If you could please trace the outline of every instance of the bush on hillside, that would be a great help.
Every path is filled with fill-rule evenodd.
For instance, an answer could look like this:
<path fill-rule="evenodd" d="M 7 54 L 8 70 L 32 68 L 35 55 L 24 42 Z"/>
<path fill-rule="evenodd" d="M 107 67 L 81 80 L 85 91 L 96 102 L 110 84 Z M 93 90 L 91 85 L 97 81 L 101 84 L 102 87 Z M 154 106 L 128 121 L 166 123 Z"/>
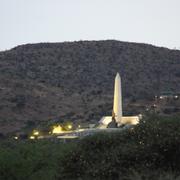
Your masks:
<path fill-rule="evenodd" d="M 81 179 L 124 179 L 128 180 L 135 179 L 159 180 L 166 179 L 177 179 L 180 171 L 180 117 L 175 117 L 171 118 L 165 117 L 152 116 L 141 121 L 140 124 L 130 129 L 114 133 L 99 133 L 71 143 L 66 143 L 47 141 L 12 141 L 2 140 L 0 143 L 0 179 L 4 179 L 8 180 L 15 179 L 21 180 L 22 179 Z"/>
<path fill-rule="evenodd" d="M 62 161 L 63 165 L 62 174 L 65 174 L 65 176 L 70 178 L 77 177 L 89 177 L 93 178 L 97 177 L 104 178 L 120 177 L 124 174 L 128 174 L 132 170 L 140 171 L 140 172 L 146 169 L 156 170 L 157 169 L 176 171 L 180 170 L 180 121 L 179 117 L 170 118 L 166 118 L 162 117 L 152 116 L 152 117 L 142 121 L 140 124 L 133 128 L 123 132 L 115 133 L 106 133 L 98 134 L 91 136 L 87 137 L 79 142 L 77 148 L 72 151 L 73 152 L 67 154 Z"/>

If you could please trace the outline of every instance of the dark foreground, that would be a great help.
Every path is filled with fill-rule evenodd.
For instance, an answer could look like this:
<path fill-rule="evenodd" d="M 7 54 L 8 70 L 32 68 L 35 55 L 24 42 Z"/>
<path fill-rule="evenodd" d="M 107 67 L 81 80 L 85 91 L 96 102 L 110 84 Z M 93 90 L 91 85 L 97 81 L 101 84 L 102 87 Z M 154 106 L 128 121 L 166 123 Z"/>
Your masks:
<path fill-rule="evenodd" d="M 135 180 L 165 180 L 180 179 L 180 117 L 165 118 L 161 117 L 152 116 L 149 118 L 144 120 L 137 126 L 132 129 L 127 130 L 123 132 L 97 134 L 84 138 L 84 139 L 66 143 L 49 141 L 23 141 L 1 140 L 0 145 L 0 180 L 45 180 L 68 179 L 102 179 Z"/>

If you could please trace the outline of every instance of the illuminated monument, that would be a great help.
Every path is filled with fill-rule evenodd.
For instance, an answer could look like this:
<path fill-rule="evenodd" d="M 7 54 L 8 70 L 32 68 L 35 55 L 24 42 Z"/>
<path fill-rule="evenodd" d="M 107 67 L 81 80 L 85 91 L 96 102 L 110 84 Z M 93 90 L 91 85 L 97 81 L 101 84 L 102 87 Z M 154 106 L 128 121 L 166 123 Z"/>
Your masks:
<path fill-rule="evenodd" d="M 121 82 L 121 78 L 119 74 L 118 72 L 115 78 L 114 93 L 114 98 L 113 109 L 112 116 L 106 116 L 102 117 L 99 123 L 100 123 L 100 128 L 107 128 L 110 122 L 115 121 L 118 127 L 124 124 L 129 124 L 134 125 L 138 123 L 139 121 L 139 116 L 123 116 L 122 109 L 122 91 Z"/>
<path fill-rule="evenodd" d="M 117 123 L 121 123 L 122 119 L 122 99 L 121 84 L 121 79 L 119 74 L 118 72 L 115 78 L 114 93 L 114 100 L 113 109 L 112 118 L 114 118 L 115 119 Z"/>

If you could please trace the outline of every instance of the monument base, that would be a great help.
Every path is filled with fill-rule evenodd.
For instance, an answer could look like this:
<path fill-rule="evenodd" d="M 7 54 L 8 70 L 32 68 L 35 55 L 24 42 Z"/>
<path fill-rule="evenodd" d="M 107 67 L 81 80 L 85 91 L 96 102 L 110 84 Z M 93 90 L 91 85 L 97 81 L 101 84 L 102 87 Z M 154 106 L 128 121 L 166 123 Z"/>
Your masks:
<path fill-rule="evenodd" d="M 117 122 L 118 126 L 123 124 L 127 125 L 127 124 L 131 125 L 135 125 L 139 123 L 139 116 L 124 116 L 121 118 L 121 122 Z M 112 122 L 112 116 L 103 116 L 99 122 L 100 126 L 100 128 L 107 128 L 108 124 Z"/>

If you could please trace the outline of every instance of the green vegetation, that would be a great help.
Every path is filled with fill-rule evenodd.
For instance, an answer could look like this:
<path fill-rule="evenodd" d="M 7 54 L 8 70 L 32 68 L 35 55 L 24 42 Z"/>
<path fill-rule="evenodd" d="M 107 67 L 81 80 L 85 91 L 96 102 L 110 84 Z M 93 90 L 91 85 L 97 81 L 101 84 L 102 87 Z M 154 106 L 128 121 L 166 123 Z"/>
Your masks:
<path fill-rule="evenodd" d="M 65 143 L 57 141 L 44 141 L 19 141 L 5 140 L 0 142 L 0 180 L 21 180 L 36 179 L 40 180 L 73 179 L 108 179 L 139 180 L 143 179 L 152 180 L 161 180 L 180 179 L 180 117 L 162 117 L 152 116 L 144 120 L 138 125 L 131 129 L 116 133 L 101 133 L 86 137 L 77 141 Z"/>

